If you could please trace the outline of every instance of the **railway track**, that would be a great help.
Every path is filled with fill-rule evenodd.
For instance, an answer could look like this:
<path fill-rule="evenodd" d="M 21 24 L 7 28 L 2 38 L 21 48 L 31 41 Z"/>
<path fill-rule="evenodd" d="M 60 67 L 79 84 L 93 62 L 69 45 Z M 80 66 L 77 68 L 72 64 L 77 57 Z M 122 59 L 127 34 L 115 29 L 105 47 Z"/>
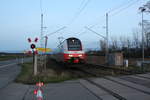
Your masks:
<path fill-rule="evenodd" d="M 92 64 L 85 64 L 85 66 L 89 66 L 99 69 L 111 70 L 117 72 L 121 72 L 123 74 L 131 74 L 142 73 L 140 71 L 132 70 L 123 69 L 123 68 L 112 67 L 104 65 L 100 65 Z"/>
<path fill-rule="evenodd" d="M 78 73 L 81 72 L 79 73 L 84 73 L 84 74 L 94 77 L 105 76 L 112 75 L 110 76 L 117 75 L 127 75 L 138 74 L 142 73 L 141 71 L 137 70 L 130 70 L 122 67 L 122 68 L 117 67 L 113 67 L 104 65 L 88 64 L 89 63 L 81 64 L 66 64 L 59 62 L 55 61 L 59 66 L 63 66 L 63 68 L 61 67 L 64 71 L 65 70 L 73 72 L 73 71 Z"/>
<path fill-rule="evenodd" d="M 107 88 L 89 79 L 83 79 L 90 83 L 96 86 L 96 87 L 101 89 L 108 93 L 114 97 L 119 100 L 128 100 L 126 98 L 118 94 Z"/>
<path fill-rule="evenodd" d="M 140 73 L 135 71 L 130 70 L 115 68 L 105 66 L 101 65 L 84 64 L 78 65 L 67 65 L 69 64 L 62 66 L 64 67 L 63 70 L 66 70 L 77 76 L 78 79 L 79 77 L 81 81 L 78 83 L 80 84 L 92 94 L 96 96 L 98 100 L 107 100 L 106 97 L 106 94 L 109 98 L 109 100 L 131 100 L 131 97 L 136 95 L 134 95 L 135 92 L 141 95 L 141 96 L 145 95 L 144 96 L 150 97 L 150 90 L 149 90 L 144 86 L 141 87 L 139 84 L 133 83 L 129 81 L 120 79 L 121 78 L 110 77 L 108 76 L 113 76 L 112 73 L 117 73 L 117 75 L 127 75 L 131 74 Z M 127 94 L 129 91 L 129 96 L 124 95 L 127 91 Z M 101 94 L 99 93 L 104 93 L 105 95 Z M 115 86 L 113 88 L 112 84 L 113 85 Z M 145 100 L 150 100 L 148 99 L 147 99 Z M 110 85 L 111 83 L 112 85 Z M 100 77 L 102 78 L 99 78 Z"/>
<path fill-rule="evenodd" d="M 85 77 L 82 79 L 97 87 L 98 88 L 102 89 L 103 90 L 114 97 L 115 98 L 117 99 L 115 100 L 127 100 L 127 99 L 118 94 L 114 92 L 109 89 L 106 88 L 101 85 L 96 83 L 89 78 L 85 78 Z M 86 71 L 78 67 L 74 67 L 76 68 L 71 68 L 71 70 L 70 71 L 75 74 L 77 74 L 78 72 L 79 77 L 82 77 L 81 73 L 84 73 L 84 75 L 88 75 L 90 77 L 97 77 L 98 75 L 91 72 Z M 100 96 L 96 94 L 92 91 L 90 90 L 81 83 L 80 84 L 86 88 L 89 92 L 96 96 L 99 100 L 103 100 Z"/>
<path fill-rule="evenodd" d="M 126 75 L 139 74 L 144 73 L 142 71 L 138 70 L 133 70 L 127 69 L 123 67 L 121 68 L 122 67 L 118 68 L 120 67 L 115 67 L 104 65 L 90 64 L 87 63 L 83 64 L 74 64 L 76 65 L 65 64 L 60 62 L 54 61 L 57 63 L 61 66 L 63 66 L 65 68 L 74 68 L 74 70 L 81 70 L 85 73 L 86 71 L 86 75 L 88 73 L 92 75 L 93 73 L 93 76 L 99 76 L 101 74 L 103 76 L 100 72 L 103 71 L 101 72 L 106 71 L 102 74 L 107 75 L 108 74 L 109 75 L 115 73 L 119 74 L 120 75 Z M 95 75 L 95 74 L 94 70 L 95 71 L 98 70 L 100 74 Z"/>
<path fill-rule="evenodd" d="M 86 78 L 82 79 L 97 87 L 98 88 L 99 88 L 106 92 L 110 95 L 114 97 L 115 98 L 117 99 L 115 100 L 129 100 L 127 98 L 123 96 L 118 93 L 117 93 L 114 91 L 100 84 L 93 81 L 92 79 L 88 78 Z M 118 84 L 127 88 L 129 88 L 133 90 L 137 91 L 141 93 L 143 93 L 147 95 L 150 95 L 150 92 L 140 88 L 134 87 L 136 86 L 131 86 L 127 84 L 117 81 L 106 76 L 105 78 L 105 76 L 101 78 L 112 82 Z M 97 77 L 98 75 L 94 73 L 86 71 L 80 68 L 77 68 L 76 71 L 79 71 L 89 75 L 93 77 Z M 99 100 L 103 100 L 102 97 L 99 96 L 88 89 L 86 89 L 90 91 L 88 92 L 92 92 L 92 94 L 96 95 L 96 98 L 97 96 Z M 129 73 L 128 70 L 127 73 Z M 114 70 L 116 69 L 111 69 Z M 123 71 L 122 69 L 121 71 Z"/>
<path fill-rule="evenodd" d="M 69 68 L 73 71 L 79 71 L 88 75 L 95 77 L 101 76 L 114 75 L 129 75 L 141 73 L 137 71 L 123 69 L 112 67 L 108 67 L 103 65 L 99 65 L 87 64 L 83 64 L 81 65 L 65 65 L 65 67 L 69 69 Z"/>
<path fill-rule="evenodd" d="M 102 89 L 103 90 L 115 98 L 117 99 L 115 100 L 127 100 L 127 99 L 120 95 L 105 87 L 93 81 L 89 78 L 85 78 L 82 80 L 84 80 L 97 87 L 98 88 Z M 98 75 L 91 72 L 86 71 L 78 67 L 76 68 L 75 69 L 75 70 L 86 74 L 92 77 L 97 77 Z M 99 100 L 103 100 L 102 97 L 99 96 L 92 91 L 87 88 L 86 88 L 89 92 L 95 95 Z M 83 83 L 82 85 L 84 86 Z M 82 77 L 82 76 L 81 75 L 81 77 Z M 103 76 L 103 78 L 104 78 L 104 77 Z"/>

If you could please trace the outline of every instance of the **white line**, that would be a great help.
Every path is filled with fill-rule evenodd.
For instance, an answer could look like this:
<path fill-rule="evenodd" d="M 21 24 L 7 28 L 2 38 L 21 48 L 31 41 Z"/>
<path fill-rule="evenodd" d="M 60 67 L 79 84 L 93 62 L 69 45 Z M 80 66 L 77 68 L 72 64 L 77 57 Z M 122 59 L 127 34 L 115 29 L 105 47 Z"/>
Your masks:
<path fill-rule="evenodd" d="M 0 68 L 2 68 L 13 65 L 18 64 L 16 63 L 11 63 L 13 64 L 9 64 L 0 66 Z"/>

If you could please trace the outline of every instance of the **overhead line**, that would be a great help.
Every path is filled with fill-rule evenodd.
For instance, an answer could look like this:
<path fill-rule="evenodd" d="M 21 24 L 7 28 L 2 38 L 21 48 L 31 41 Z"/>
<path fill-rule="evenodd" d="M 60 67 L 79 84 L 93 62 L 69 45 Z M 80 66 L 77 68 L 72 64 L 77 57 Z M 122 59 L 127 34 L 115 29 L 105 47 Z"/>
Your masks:
<path fill-rule="evenodd" d="M 40 9 L 42 14 L 43 12 L 43 5 L 42 2 L 43 4 L 42 0 L 40 0 Z"/>
<path fill-rule="evenodd" d="M 130 0 L 125 4 L 125 7 L 121 8 L 124 5 L 124 3 L 118 6 L 119 6 L 114 8 L 114 9 L 108 11 L 108 13 L 115 12 L 115 13 L 112 14 L 111 16 L 113 16 L 121 12 L 122 11 L 124 10 L 135 4 L 135 3 L 139 2 L 140 0 L 136 0 L 135 2 L 134 0 Z M 98 23 L 95 24 L 90 26 L 89 28 L 92 28 L 95 27 Z M 78 35 L 80 35 L 86 32 L 84 31 L 78 34 Z M 121 9 L 119 11 L 116 12 L 115 11 L 119 9 Z M 128 6 L 127 4 L 129 4 Z M 102 21 L 103 22 L 104 20 Z M 132 1 L 133 1 L 133 2 Z M 132 2 L 132 3 L 131 3 Z M 127 5 L 127 6 L 126 5 Z"/>
<path fill-rule="evenodd" d="M 127 6 L 122 8 L 122 10 L 121 7 L 125 4 L 122 4 L 115 8 L 107 12 L 111 14 L 113 12 L 114 12 L 116 13 L 114 13 L 111 15 L 108 16 L 113 16 L 128 8 L 138 2 L 142 0 L 135 0 L 137 1 L 131 0 L 126 3 Z M 97 23 L 91 26 L 90 27 L 90 28 L 94 27 L 99 23 Z M 115 12 L 115 10 L 117 10 L 119 11 Z M 129 2 L 134 1 L 131 3 Z M 104 21 L 103 19 L 102 23 Z M 128 3 L 129 5 L 127 5 Z M 119 10 L 117 9 L 121 9 Z M 131 4 L 129 4 L 129 3 L 130 3 Z"/>
<path fill-rule="evenodd" d="M 133 5 L 139 2 L 140 1 L 142 0 L 137 0 L 133 2 L 125 7 L 124 7 L 116 12 L 114 14 L 113 12 L 111 16 L 113 16 L 120 13 L 121 12 L 126 9 L 127 9 Z"/>
<path fill-rule="evenodd" d="M 45 38 L 45 36 L 49 36 L 54 34 L 66 28 L 66 26 L 63 27 L 55 31 L 44 36 Z"/>
<path fill-rule="evenodd" d="M 114 11 L 119 9 L 125 5 L 130 3 L 131 2 L 135 0 L 127 0 L 129 1 L 125 0 L 126 1 L 128 1 L 124 3 L 124 2 L 116 7 L 106 12 L 109 13 L 114 12 Z"/>
<path fill-rule="evenodd" d="M 123 6 L 129 3 L 134 0 L 128 0 L 126 3 L 126 4 L 123 3 L 116 7 L 106 12 L 109 13 L 114 12 L 114 11 L 119 9 Z M 97 25 L 99 24 L 97 23 L 90 26 L 90 28 L 92 28 L 96 26 Z M 105 13 L 104 15 L 99 18 L 101 18 L 105 16 Z M 102 20 L 101 22 L 105 21 L 106 20 Z M 126 1 L 127 0 L 125 0 L 125 1 Z"/>
<path fill-rule="evenodd" d="M 86 0 L 82 0 L 82 1 L 77 11 L 79 11 Z"/>
<path fill-rule="evenodd" d="M 81 3 L 82 8 L 79 9 L 79 11 L 75 15 L 73 18 L 70 22 L 69 24 L 72 24 L 79 16 L 86 7 L 91 0 L 88 0 L 85 2 L 85 0 L 84 0 Z M 83 3 L 85 4 L 82 6 Z M 85 3 L 84 2 L 85 2 Z"/>

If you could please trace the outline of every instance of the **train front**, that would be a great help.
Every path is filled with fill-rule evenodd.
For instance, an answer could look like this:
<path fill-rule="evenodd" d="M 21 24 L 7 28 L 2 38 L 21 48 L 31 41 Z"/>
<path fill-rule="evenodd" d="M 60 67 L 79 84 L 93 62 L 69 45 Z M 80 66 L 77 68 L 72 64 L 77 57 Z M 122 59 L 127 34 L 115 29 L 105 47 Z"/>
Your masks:
<path fill-rule="evenodd" d="M 66 47 L 66 51 L 64 53 L 64 58 L 65 62 L 70 63 L 84 63 L 85 61 L 85 54 L 82 48 L 82 45 L 80 40 L 76 38 L 68 38 L 66 41 L 67 46 Z"/>

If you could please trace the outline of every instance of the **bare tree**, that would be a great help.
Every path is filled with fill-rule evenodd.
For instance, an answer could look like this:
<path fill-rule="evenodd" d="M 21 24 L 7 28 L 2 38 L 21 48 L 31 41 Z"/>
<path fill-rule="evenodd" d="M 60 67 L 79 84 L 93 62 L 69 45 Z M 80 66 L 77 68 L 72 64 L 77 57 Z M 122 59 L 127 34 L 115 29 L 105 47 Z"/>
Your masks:
<path fill-rule="evenodd" d="M 129 50 L 132 46 L 132 42 L 129 37 L 128 37 L 126 41 L 127 45 L 127 47 Z"/>
<path fill-rule="evenodd" d="M 100 40 L 100 45 L 101 51 L 105 52 L 106 50 L 106 41 L 104 40 Z"/>
<path fill-rule="evenodd" d="M 126 41 L 125 37 L 120 37 L 120 44 L 121 48 L 125 48 L 126 46 Z"/>
<path fill-rule="evenodd" d="M 138 48 L 140 48 L 140 34 L 139 36 L 140 32 L 138 29 L 135 29 L 133 32 L 133 47 Z"/>
<path fill-rule="evenodd" d="M 117 51 L 119 49 L 119 45 L 117 41 L 117 38 L 112 37 L 114 38 L 112 38 L 112 42 L 111 46 L 110 46 L 113 51 Z"/>
<path fill-rule="evenodd" d="M 144 20 L 144 28 L 145 38 L 145 42 L 147 43 L 145 43 L 147 48 L 149 48 L 150 46 L 150 22 L 148 20 Z"/>
<path fill-rule="evenodd" d="M 144 6 L 149 13 L 150 11 L 150 1 L 148 1 Z"/>

